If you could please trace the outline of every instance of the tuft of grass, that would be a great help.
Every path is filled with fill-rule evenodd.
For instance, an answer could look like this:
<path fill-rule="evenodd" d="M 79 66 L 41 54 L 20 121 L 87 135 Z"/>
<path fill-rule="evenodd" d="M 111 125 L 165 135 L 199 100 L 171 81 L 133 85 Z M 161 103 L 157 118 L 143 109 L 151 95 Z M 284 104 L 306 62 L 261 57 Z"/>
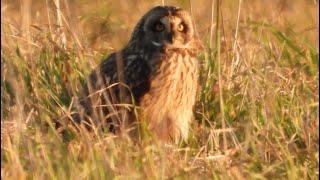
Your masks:
<path fill-rule="evenodd" d="M 264 2 L 251 0 L 243 1 L 174 1 L 106 1 L 98 0 L 94 2 L 84 0 L 75 2 L 58 0 L 36 1 L 14 1 L 2 0 L 1 6 L 1 179 L 153 179 L 274 179 L 316 179 L 319 175 L 319 35 L 319 14 L 318 2 L 298 0 L 293 2 L 289 0 Z M 90 133 L 80 127 L 80 131 L 75 131 L 72 127 L 68 127 L 68 143 L 64 142 L 62 136 L 57 131 L 53 120 L 69 115 L 74 109 L 76 98 L 89 72 L 97 66 L 102 59 L 125 45 L 133 28 L 143 13 L 152 7 L 160 4 L 180 6 L 191 11 L 204 48 L 199 57 L 200 68 L 198 101 L 194 109 L 195 118 L 191 125 L 191 131 L 188 141 L 175 146 L 158 144 L 144 125 L 141 125 L 141 137 L 138 143 L 132 142 L 129 138 L 106 133 Z"/>

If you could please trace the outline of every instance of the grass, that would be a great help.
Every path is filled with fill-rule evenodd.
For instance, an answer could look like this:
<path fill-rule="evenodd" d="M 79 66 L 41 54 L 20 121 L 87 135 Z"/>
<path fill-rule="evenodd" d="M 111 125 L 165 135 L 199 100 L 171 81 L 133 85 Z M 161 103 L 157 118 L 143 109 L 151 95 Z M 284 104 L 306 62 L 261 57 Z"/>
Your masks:
<path fill-rule="evenodd" d="M 1 179 L 199 179 L 318 179 L 319 173 L 319 38 L 319 5 L 317 1 L 279 1 L 273 0 L 267 3 L 253 0 L 241 1 L 206 1 L 164 1 L 165 4 L 173 4 L 192 11 L 204 48 L 199 57 L 201 67 L 199 92 L 195 109 L 195 119 L 191 125 L 191 132 L 188 142 L 175 146 L 163 146 L 154 142 L 151 136 L 147 136 L 138 143 L 134 143 L 125 137 L 116 137 L 111 134 L 90 134 L 86 131 L 74 132 L 69 143 L 63 142 L 61 136 L 55 129 L 52 120 L 69 114 L 73 109 L 75 99 L 89 72 L 98 65 L 101 60 L 113 51 L 121 49 L 129 39 L 131 32 L 139 18 L 150 8 L 164 2 L 160 1 L 74 1 L 47 0 L 43 1 L 15 1 L 2 0 L 1 5 L 1 162 Z"/>

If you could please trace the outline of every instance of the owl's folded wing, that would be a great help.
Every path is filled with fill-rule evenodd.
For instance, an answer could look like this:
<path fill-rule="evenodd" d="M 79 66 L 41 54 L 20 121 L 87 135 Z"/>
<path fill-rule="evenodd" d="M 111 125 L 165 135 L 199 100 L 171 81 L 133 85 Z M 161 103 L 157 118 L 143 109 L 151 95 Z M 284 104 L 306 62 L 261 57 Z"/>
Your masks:
<path fill-rule="evenodd" d="M 144 95 L 149 89 L 150 85 L 149 79 L 150 73 L 150 68 L 148 63 L 138 55 L 124 55 L 125 57 L 119 55 L 113 52 L 108 58 L 104 60 L 98 68 L 89 75 L 88 83 L 84 89 L 84 94 L 88 95 L 100 90 L 105 89 L 111 88 L 114 95 L 119 96 L 120 88 L 122 83 L 126 85 L 121 87 L 127 90 L 125 90 L 126 95 L 132 95 L 127 93 L 132 93 L 133 96 L 136 103 L 139 102 L 140 97 Z M 118 74 L 120 73 L 124 73 L 120 76 Z"/>

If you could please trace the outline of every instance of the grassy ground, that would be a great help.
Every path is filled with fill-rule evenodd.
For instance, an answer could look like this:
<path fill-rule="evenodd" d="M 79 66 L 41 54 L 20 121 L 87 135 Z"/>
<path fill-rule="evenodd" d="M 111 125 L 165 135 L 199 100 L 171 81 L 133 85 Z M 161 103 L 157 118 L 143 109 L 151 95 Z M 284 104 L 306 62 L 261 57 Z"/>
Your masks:
<path fill-rule="evenodd" d="M 85 131 L 73 134 L 70 143 L 66 144 L 54 128 L 51 120 L 66 115 L 72 111 L 72 104 L 89 72 L 98 65 L 102 58 L 125 45 L 135 25 L 144 12 L 156 5 L 160 5 L 163 1 L 111 0 L 83 0 L 75 1 L 59 0 L 33 1 L 2 0 L 1 6 L 1 179 L 8 179 L 190 179 L 318 179 L 319 171 L 319 50 L 319 5 L 317 1 L 297 0 L 245 1 L 221 0 L 219 5 L 207 0 L 193 1 L 164 1 L 165 4 L 177 5 L 191 11 L 196 23 L 204 48 L 199 57 L 201 68 L 200 82 L 201 86 L 195 111 L 195 119 L 191 126 L 191 134 L 187 143 L 176 146 L 163 147 L 153 142 L 152 138 L 146 138 L 137 144 L 124 137 L 115 137 L 111 134 L 89 134 Z"/>

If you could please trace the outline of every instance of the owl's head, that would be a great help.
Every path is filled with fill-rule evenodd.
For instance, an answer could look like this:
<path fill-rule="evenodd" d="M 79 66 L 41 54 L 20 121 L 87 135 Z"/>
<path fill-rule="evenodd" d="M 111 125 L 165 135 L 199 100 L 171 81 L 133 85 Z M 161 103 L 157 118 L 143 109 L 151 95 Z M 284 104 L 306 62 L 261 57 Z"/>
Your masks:
<path fill-rule="evenodd" d="M 148 46 L 158 47 L 175 48 L 197 48 L 199 41 L 195 31 L 194 24 L 188 12 L 180 8 L 175 7 L 171 6 L 157 6 L 152 9 L 145 14 L 141 19 L 136 26 L 131 38 L 130 42 L 141 43 Z"/>

